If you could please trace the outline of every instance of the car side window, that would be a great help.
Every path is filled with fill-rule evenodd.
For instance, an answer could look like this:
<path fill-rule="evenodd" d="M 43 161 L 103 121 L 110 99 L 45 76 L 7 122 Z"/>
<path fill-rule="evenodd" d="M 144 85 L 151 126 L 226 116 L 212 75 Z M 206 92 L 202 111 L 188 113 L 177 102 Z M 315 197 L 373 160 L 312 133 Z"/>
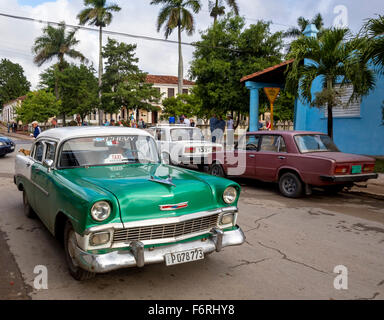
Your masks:
<path fill-rule="evenodd" d="M 42 162 L 44 150 L 44 143 L 40 141 L 35 144 L 34 159 L 39 162 Z"/>
<path fill-rule="evenodd" d="M 237 146 L 238 146 L 239 151 L 240 150 L 257 151 L 260 137 L 257 135 L 247 134 L 249 135 L 243 136 L 241 137 Z"/>
<path fill-rule="evenodd" d="M 47 143 L 46 146 L 47 146 L 46 151 L 45 159 L 54 160 L 55 158 L 56 144 L 54 143 Z"/>
<path fill-rule="evenodd" d="M 281 136 L 273 135 L 263 135 L 260 148 L 260 151 L 274 152 L 278 152 L 279 146 L 279 137 Z"/>
<path fill-rule="evenodd" d="M 285 142 L 283 137 L 281 136 L 279 136 L 279 149 L 278 151 L 282 153 L 286 153 L 287 151 Z"/>

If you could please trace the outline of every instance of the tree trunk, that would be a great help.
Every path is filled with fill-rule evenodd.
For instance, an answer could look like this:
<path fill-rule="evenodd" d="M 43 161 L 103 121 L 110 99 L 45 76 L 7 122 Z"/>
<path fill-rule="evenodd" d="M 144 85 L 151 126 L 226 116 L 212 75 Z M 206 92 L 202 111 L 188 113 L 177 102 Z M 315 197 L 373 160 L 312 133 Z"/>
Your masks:
<path fill-rule="evenodd" d="M 182 94 L 183 80 L 183 60 L 182 56 L 181 37 L 181 27 L 180 22 L 179 20 L 178 29 L 178 43 L 179 41 L 178 48 L 179 59 L 178 68 L 178 93 L 179 95 Z"/>
<path fill-rule="evenodd" d="M 98 111 L 99 117 L 99 125 L 102 125 L 103 123 L 103 112 L 101 109 L 101 99 L 102 91 L 101 93 L 102 79 L 103 68 L 102 53 L 102 27 L 100 24 L 99 31 L 99 66 L 98 75 L 99 95 L 99 107 Z"/>

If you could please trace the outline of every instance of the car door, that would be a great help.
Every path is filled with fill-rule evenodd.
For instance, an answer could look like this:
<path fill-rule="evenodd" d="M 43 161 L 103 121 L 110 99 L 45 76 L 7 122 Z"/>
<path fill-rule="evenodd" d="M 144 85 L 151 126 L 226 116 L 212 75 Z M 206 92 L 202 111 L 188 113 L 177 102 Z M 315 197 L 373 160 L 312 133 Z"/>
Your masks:
<path fill-rule="evenodd" d="M 237 157 L 237 162 L 233 163 L 234 161 L 230 159 L 227 154 L 226 161 L 228 174 L 231 171 L 237 174 L 232 174 L 234 175 L 253 178 L 254 176 L 256 168 L 256 156 L 258 152 L 259 142 L 260 138 L 259 135 L 253 134 L 248 134 L 240 139 L 234 154 L 235 160 Z M 230 168 L 233 170 L 228 170 Z"/>
<path fill-rule="evenodd" d="M 281 135 L 266 134 L 261 136 L 259 150 L 256 160 L 255 178 L 264 181 L 275 181 L 277 175 L 278 169 L 282 166 L 286 164 L 287 158 L 287 154 L 286 145 L 284 139 Z"/>
<path fill-rule="evenodd" d="M 39 216 L 45 225 L 49 228 L 51 227 L 50 214 L 52 207 L 52 202 L 53 200 L 50 195 L 52 188 L 52 182 L 51 178 L 52 172 L 42 165 L 45 159 L 49 159 L 54 160 L 56 146 L 55 142 L 40 140 L 42 141 L 38 141 L 43 145 L 42 149 L 43 153 L 36 158 L 35 157 L 36 162 L 32 167 L 32 178 L 34 182 L 36 188 L 35 197 L 35 206 Z M 40 152 L 40 150 L 36 149 Z"/>

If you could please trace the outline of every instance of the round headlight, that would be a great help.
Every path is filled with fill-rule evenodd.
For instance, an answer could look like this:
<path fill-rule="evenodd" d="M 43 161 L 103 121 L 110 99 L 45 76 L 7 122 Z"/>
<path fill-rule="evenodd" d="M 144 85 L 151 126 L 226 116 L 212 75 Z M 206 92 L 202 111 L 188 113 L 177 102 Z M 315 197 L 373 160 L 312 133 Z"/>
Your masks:
<path fill-rule="evenodd" d="M 235 188 L 231 186 L 226 188 L 223 194 L 223 199 L 225 203 L 230 204 L 234 203 L 236 199 L 237 195 L 237 192 Z"/>
<path fill-rule="evenodd" d="M 111 210 L 111 208 L 107 201 L 99 201 L 94 204 L 91 209 L 91 215 L 93 219 L 100 222 L 101 221 L 103 221 L 109 217 Z"/>

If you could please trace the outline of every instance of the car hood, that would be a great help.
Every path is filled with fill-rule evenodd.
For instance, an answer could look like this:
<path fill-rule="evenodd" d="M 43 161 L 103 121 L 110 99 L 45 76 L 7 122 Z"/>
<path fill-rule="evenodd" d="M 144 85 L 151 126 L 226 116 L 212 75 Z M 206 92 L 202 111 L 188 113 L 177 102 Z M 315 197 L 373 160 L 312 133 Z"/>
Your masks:
<path fill-rule="evenodd" d="M 1 142 L 5 142 L 9 144 L 13 144 L 13 141 L 10 139 L 4 136 L 0 136 L 0 140 Z"/>
<path fill-rule="evenodd" d="M 340 152 L 315 152 L 313 153 L 307 153 L 306 155 L 314 156 L 320 158 L 332 159 L 333 160 L 337 162 L 370 162 L 374 161 L 374 159 L 369 157 L 360 155 L 344 153 Z"/>
<path fill-rule="evenodd" d="M 130 164 L 126 165 L 97 166 L 87 168 L 69 169 L 81 179 L 87 182 L 95 185 L 113 194 L 119 202 L 121 219 L 123 223 L 145 219 L 151 219 L 182 215 L 190 213 L 214 209 L 217 208 L 217 203 L 214 199 L 214 195 L 209 184 L 189 170 L 158 164 Z M 161 211 L 160 205 L 173 205 L 188 202 L 188 206 L 184 208 L 167 211 Z M 169 184 L 161 183 L 160 180 L 170 179 L 173 185 Z"/>

